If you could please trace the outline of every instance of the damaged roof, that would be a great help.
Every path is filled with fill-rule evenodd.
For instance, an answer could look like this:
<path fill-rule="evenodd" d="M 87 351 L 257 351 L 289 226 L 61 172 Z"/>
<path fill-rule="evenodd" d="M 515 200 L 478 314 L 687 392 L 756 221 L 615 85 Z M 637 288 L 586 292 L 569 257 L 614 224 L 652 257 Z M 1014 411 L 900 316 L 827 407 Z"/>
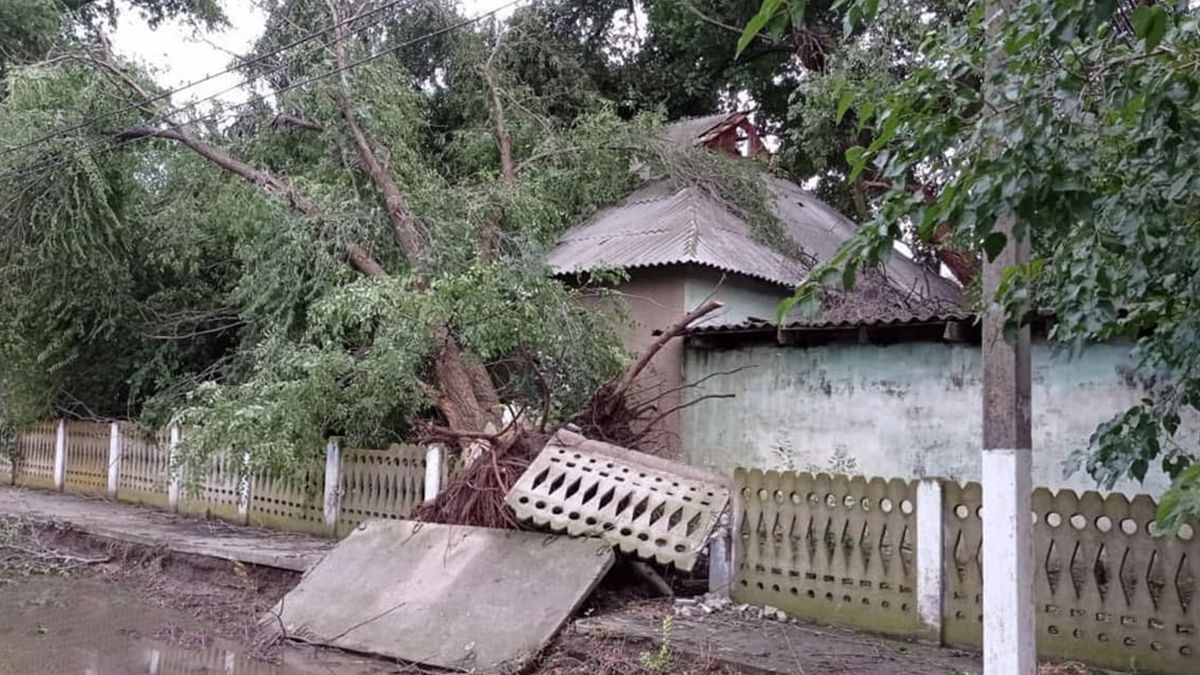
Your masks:
<path fill-rule="evenodd" d="M 689 263 L 749 276 L 785 286 L 794 286 L 804 279 L 807 269 L 803 264 L 754 240 L 749 224 L 704 190 L 693 186 L 675 188 L 667 180 L 657 180 L 643 185 L 617 205 L 602 210 L 587 222 L 568 231 L 546 257 L 555 273 L 575 273 L 601 268 L 640 268 Z"/>
<path fill-rule="evenodd" d="M 855 232 L 858 226 L 828 205 L 790 181 L 764 174 L 763 180 L 771 198 L 771 208 L 787 235 L 810 262 L 792 258 L 756 241 L 750 224 L 720 199 L 695 186 L 676 186 L 664 179 L 647 182 L 615 206 L 607 208 L 565 233 L 546 257 L 555 274 L 569 274 L 604 268 L 632 269 L 681 264 L 693 264 L 763 280 L 791 288 L 804 280 L 813 261 L 828 260 Z M 957 306 L 961 294 L 958 286 L 897 252 L 880 269 L 880 279 L 908 301 Z"/>

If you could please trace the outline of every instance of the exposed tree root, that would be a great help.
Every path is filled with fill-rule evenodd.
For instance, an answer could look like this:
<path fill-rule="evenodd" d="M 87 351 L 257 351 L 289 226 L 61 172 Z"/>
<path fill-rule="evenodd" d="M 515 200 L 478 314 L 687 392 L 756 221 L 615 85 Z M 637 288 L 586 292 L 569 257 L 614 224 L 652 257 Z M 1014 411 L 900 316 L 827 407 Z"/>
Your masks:
<path fill-rule="evenodd" d="M 481 444 L 483 450 L 461 473 L 449 480 L 445 489 L 433 500 L 419 507 L 414 514 L 415 519 L 427 522 L 513 529 L 520 527 L 514 513 L 504 502 L 505 496 L 543 447 L 554 431 L 545 432 L 527 427 L 523 422 L 524 414 L 518 414 L 506 428 L 496 433 L 460 430 L 431 424 L 425 425 L 424 440 L 459 445 Z M 722 306 L 720 301 L 709 301 L 684 316 L 663 331 L 655 342 L 647 347 L 621 376 L 601 386 L 580 411 L 571 416 L 567 424 L 576 428 L 585 436 L 622 446 L 635 448 L 651 434 L 657 424 L 670 414 L 702 400 L 732 396 L 723 394 L 705 395 L 663 411 L 658 409 L 658 400 L 667 393 L 676 392 L 679 388 L 656 392 L 648 398 L 634 385 L 653 359 L 669 341 L 683 334 L 689 325 Z"/>

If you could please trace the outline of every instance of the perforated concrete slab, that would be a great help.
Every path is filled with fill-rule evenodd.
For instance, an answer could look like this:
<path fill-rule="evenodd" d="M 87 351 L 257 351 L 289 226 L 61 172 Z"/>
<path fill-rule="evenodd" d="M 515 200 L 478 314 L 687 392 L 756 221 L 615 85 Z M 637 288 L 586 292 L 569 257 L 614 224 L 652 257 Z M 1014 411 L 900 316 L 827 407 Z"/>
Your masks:
<path fill-rule="evenodd" d="M 280 624 L 289 638 L 446 668 L 479 672 L 507 672 L 534 655 L 548 642 L 594 588 L 615 560 L 611 545 L 597 539 L 406 521 L 372 520 L 359 527 L 306 573 L 298 585 L 263 620 L 264 624 Z"/>
<path fill-rule="evenodd" d="M 680 569 L 691 570 L 729 500 L 729 488 L 723 478 L 697 468 L 585 438 L 569 432 L 560 432 L 550 441 L 506 496 L 506 501 L 520 518 L 559 532 L 600 537 L 643 559 L 675 564 Z"/>

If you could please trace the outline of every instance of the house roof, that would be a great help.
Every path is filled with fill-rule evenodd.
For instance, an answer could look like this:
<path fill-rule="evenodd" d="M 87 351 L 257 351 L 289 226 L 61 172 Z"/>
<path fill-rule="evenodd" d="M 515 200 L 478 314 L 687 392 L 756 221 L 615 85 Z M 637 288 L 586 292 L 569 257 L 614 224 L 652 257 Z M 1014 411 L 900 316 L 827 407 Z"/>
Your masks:
<path fill-rule="evenodd" d="M 664 179 L 648 181 L 615 206 L 607 208 L 565 233 L 546 257 L 554 273 L 569 274 L 604 268 L 632 269 L 681 264 L 695 264 L 791 287 L 804 280 L 812 261 L 827 260 L 835 254 L 841 244 L 853 236 L 857 226 L 828 205 L 790 181 L 764 174 L 763 181 L 770 195 L 771 208 L 785 232 L 809 262 L 791 258 L 755 240 L 751 225 L 722 201 L 697 186 L 676 186 Z M 931 301 L 938 305 L 958 305 L 960 294 L 958 286 L 896 252 L 883 266 L 878 277 L 908 301 Z"/>
<path fill-rule="evenodd" d="M 709 193 L 695 186 L 675 188 L 668 180 L 647 182 L 617 205 L 602 210 L 588 221 L 566 233 L 547 256 L 547 262 L 556 273 L 573 273 L 608 267 L 631 269 L 689 263 L 741 274 L 786 286 L 794 286 L 804 279 L 807 271 L 804 265 L 754 240 L 750 225 Z"/>
<path fill-rule="evenodd" d="M 925 306 L 907 309 L 897 309 L 879 312 L 871 316 L 821 315 L 809 320 L 792 321 L 781 326 L 768 320 L 751 319 L 735 324 L 702 325 L 691 327 L 688 334 L 713 334 L 758 333 L 798 330 L 834 330 L 863 327 L 880 327 L 976 321 L 977 315 L 961 309 L 938 309 Z"/>
<path fill-rule="evenodd" d="M 749 277 L 790 288 L 803 281 L 814 264 L 830 259 L 856 233 L 857 225 L 795 183 L 763 172 L 762 179 L 769 196 L 769 207 L 802 256 L 794 259 L 756 240 L 751 225 L 730 205 L 702 188 L 661 179 L 648 181 L 616 205 L 604 209 L 563 235 L 546 257 L 554 273 L 567 274 L 606 268 L 632 269 L 691 264 Z M 962 300 L 959 286 L 896 251 L 879 269 L 862 272 L 853 292 L 827 291 L 820 319 L 824 321 L 867 321 L 901 312 L 932 312 L 958 309 Z M 699 146 L 746 121 L 748 113 L 725 113 L 679 121 L 664 130 L 667 143 Z"/>

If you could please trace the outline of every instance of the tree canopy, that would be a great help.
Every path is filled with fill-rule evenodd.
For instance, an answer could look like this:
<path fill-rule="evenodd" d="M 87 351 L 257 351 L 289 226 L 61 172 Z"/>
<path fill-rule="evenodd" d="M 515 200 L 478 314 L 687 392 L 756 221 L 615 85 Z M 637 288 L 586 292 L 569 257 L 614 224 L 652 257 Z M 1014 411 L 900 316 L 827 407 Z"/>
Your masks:
<path fill-rule="evenodd" d="M 581 307 L 578 296 L 604 292 L 589 282 L 568 286 L 549 275 L 541 253 L 566 227 L 626 194 L 639 178 L 631 167 L 693 180 L 698 166 L 728 172 L 720 157 L 679 163 L 657 141 L 662 109 L 626 109 L 606 96 L 588 69 L 586 50 L 567 49 L 569 34 L 550 39 L 541 4 L 521 9 L 505 22 L 464 17 L 449 3 L 280 0 L 266 3 L 267 30 L 236 68 L 258 91 L 245 105 L 209 108 L 178 104 L 143 71 L 111 54 L 101 30 L 63 31 L 11 65 L 0 104 L 0 223 L 5 234 L 0 244 L 0 412 L 14 424 L 54 411 L 86 416 L 135 416 L 153 425 L 173 420 L 195 425 L 185 444 L 197 458 L 226 447 L 246 448 L 262 466 L 294 468 L 322 448 L 321 438 L 337 433 L 355 442 L 387 442 L 413 433 L 412 421 L 435 418 L 454 432 L 483 432 L 500 400 L 522 402 L 561 421 L 621 370 L 627 358 L 606 319 Z M 148 4 L 146 11 L 219 21 L 213 2 Z"/>
<path fill-rule="evenodd" d="M 1087 454 L 1076 459 L 1105 488 L 1124 476 L 1141 480 L 1155 463 L 1175 481 L 1160 503 L 1160 524 L 1169 528 L 1200 512 L 1200 469 L 1196 451 L 1181 433 L 1200 405 L 1196 300 L 1200 180 L 1196 173 L 1200 42 L 1198 15 L 1186 2 L 1177 6 L 1072 0 L 1025 0 L 997 18 L 984 16 L 986 3 L 967 3 L 955 22 L 916 21 L 904 77 L 881 89 L 872 78 L 838 80 L 824 99 L 836 125 L 854 124 L 860 142 L 845 149 L 846 181 L 854 186 L 868 179 L 883 188 L 869 206 L 872 219 L 844 249 L 797 292 L 794 302 L 810 305 L 818 301 L 820 284 L 852 283 L 855 271 L 872 265 L 890 253 L 896 238 L 936 245 L 948 238 L 965 250 L 992 257 L 1012 242 L 992 228 L 1001 217 L 1015 216 L 1018 236 L 1030 238 L 1034 252 L 1029 264 L 1008 270 L 998 297 L 981 301 L 1003 303 L 1014 326 L 1040 315 L 1052 317 L 1051 340 L 1074 349 L 1092 341 L 1129 340 L 1145 396 L 1141 403 L 1098 428 Z M 893 22 L 913 19 L 905 3 L 844 2 L 847 31 L 885 31 Z M 788 4 L 767 0 L 761 7 L 775 17 Z M 995 61 L 986 96 L 981 85 L 990 58 Z"/>

